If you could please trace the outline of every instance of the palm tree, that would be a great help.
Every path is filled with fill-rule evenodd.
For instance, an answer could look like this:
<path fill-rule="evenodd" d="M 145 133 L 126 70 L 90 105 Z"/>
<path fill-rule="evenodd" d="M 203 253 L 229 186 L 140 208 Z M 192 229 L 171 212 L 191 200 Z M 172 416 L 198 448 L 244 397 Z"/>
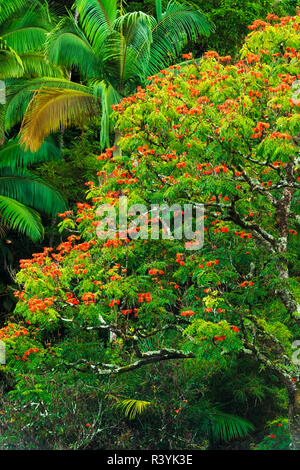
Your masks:
<path fill-rule="evenodd" d="M 18 138 L 11 139 L 4 144 L 4 131 L 7 106 L 3 101 L 0 105 L 0 233 L 2 236 L 4 227 L 13 228 L 27 235 L 33 240 L 39 240 L 43 234 L 43 228 L 39 214 L 36 210 L 52 215 L 65 209 L 65 202 L 57 190 L 39 178 L 28 170 L 29 165 L 52 159 L 61 158 L 61 154 L 53 141 L 45 141 L 37 153 L 33 153 L 29 151 L 25 152 L 19 142 Z M 0 0 L 0 79 L 5 81 L 8 88 L 13 82 L 15 87 L 23 83 L 24 77 L 28 79 L 45 75 L 63 77 L 62 71 L 45 61 L 43 48 L 47 35 L 52 28 L 47 7 L 36 0 Z"/>
<path fill-rule="evenodd" d="M 201 34 L 209 34 L 212 28 L 204 15 L 187 4 L 171 0 L 163 13 L 161 0 L 156 0 L 156 17 L 141 12 L 125 13 L 117 8 L 117 0 L 76 0 L 74 4 L 78 18 L 74 19 L 71 15 L 62 19 L 49 35 L 46 46 L 48 57 L 51 63 L 78 71 L 87 85 L 80 85 L 68 80 L 46 79 L 34 87 L 36 93 L 32 100 L 32 84 L 28 84 L 19 91 L 19 97 L 12 91 L 11 117 L 21 100 L 23 104 L 18 110 L 18 119 L 26 104 L 30 103 L 25 114 L 21 130 L 21 141 L 25 144 L 25 148 L 35 151 L 39 148 L 45 137 L 63 127 L 81 122 L 99 113 L 100 107 L 102 112 L 101 131 L 101 146 L 109 146 L 110 121 L 111 105 L 118 103 L 121 99 L 135 91 L 137 85 L 143 85 L 148 75 L 153 75 L 177 60 L 180 53 L 189 40 L 194 40 Z"/>
<path fill-rule="evenodd" d="M 23 87 L 25 81 L 43 77 L 57 77 L 62 78 L 66 75 L 65 71 L 46 60 L 45 55 L 45 44 L 47 36 L 53 27 L 47 4 L 43 4 L 37 0 L 0 0 L 0 80 L 5 80 L 6 84 L 6 100 L 9 105 L 11 89 Z M 16 116 L 9 114 L 10 108 L 0 106 L 0 129 L 8 130 L 21 121 L 17 118 L 21 115 L 17 106 L 14 110 Z M 25 105 L 29 104 L 24 102 L 23 111 Z"/>

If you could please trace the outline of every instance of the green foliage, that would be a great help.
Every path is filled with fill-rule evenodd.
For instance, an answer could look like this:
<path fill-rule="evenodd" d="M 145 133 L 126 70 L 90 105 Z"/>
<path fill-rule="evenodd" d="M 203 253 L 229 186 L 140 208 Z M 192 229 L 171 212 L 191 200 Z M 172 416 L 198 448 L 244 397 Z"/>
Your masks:
<path fill-rule="evenodd" d="M 43 232 L 43 228 L 38 213 L 27 207 L 15 200 L 11 198 L 0 195 L 0 203 L 1 219 L 2 223 L 10 226 L 14 229 L 19 231 L 29 236 L 32 240 L 36 241 L 42 238 Z"/>
<path fill-rule="evenodd" d="M 116 404 L 115 407 L 120 409 L 121 412 L 124 413 L 125 417 L 128 417 L 130 420 L 135 419 L 136 415 L 141 415 L 151 404 L 151 402 L 144 401 L 140 400 L 129 399 L 125 399 Z"/>
<path fill-rule="evenodd" d="M 1 429 L 0 445 L 4 448 L 108 448 L 205 449 L 232 445 L 247 446 L 257 437 L 251 433 L 264 430 L 266 422 L 290 411 L 291 436 L 295 444 L 298 414 L 296 396 L 299 386 L 299 368 L 292 356 L 292 344 L 299 334 L 297 294 L 299 287 L 299 241 L 297 224 L 299 191 L 297 132 L 297 104 L 292 91 L 299 59 L 294 47 L 300 16 L 277 23 L 273 16 L 269 25 L 261 21 L 254 23 L 246 42 L 255 44 L 255 53 L 243 50 L 237 63 L 210 51 L 200 62 L 192 59 L 149 77 L 148 85 L 113 107 L 114 117 L 118 131 L 118 148 L 109 148 L 96 157 L 97 175 L 86 182 L 87 200 L 60 215 L 61 239 L 57 248 L 45 247 L 43 251 L 21 261 L 21 270 L 17 275 L 18 289 L 15 293 L 18 302 L 10 323 L 0 329 L 0 337 L 7 345 L 7 365 L 2 369 L 4 385 L 11 391 L 3 397 L 4 419 Z M 136 227 L 154 203 L 185 204 L 191 201 L 205 206 L 204 222 L 205 238 L 201 250 L 197 239 L 166 239 L 164 227 L 160 226 L 159 239 L 142 239 Z M 124 236 L 118 224 L 115 237 L 105 240 L 96 234 L 100 218 L 99 205 L 109 203 L 120 213 L 120 196 L 128 196 L 128 205 L 142 203 L 141 212 L 131 216 L 129 229 Z M 85 34 L 98 46 L 111 27 L 112 18 L 102 16 L 98 2 L 80 1 L 83 23 L 93 11 Z M 82 139 L 73 142 L 62 168 L 81 168 L 77 159 L 91 151 L 90 172 L 100 145 L 85 145 L 85 134 L 91 139 L 91 131 L 82 127 Z M 120 30 L 144 21 L 144 14 L 132 14 L 116 23 Z M 55 179 L 55 160 L 46 168 L 43 164 L 37 171 Z M 104 83 L 94 82 L 96 96 L 104 95 Z M 285 38 L 284 49 L 278 51 L 277 38 Z M 28 195 L 16 189 L 14 195 L 29 199 Z M 162 9 L 157 1 L 157 16 L 163 18 Z M 66 186 L 72 198 L 75 194 L 68 182 Z M 13 409 L 16 421 L 10 424 Z M 266 40 L 269 50 L 263 49 Z M 74 151 L 75 161 L 70 163 Z"/>
<path fill-rule="evenodd" d="M 189 50 L 196 50 L 202 53 L 207 50 L 215 50 L 224 55 L 228 54 L 237 55 L 240 47 L 249 31 L 248 26 L 255 20 L 260 19 L 264 19 L 268 13 L 273 13 L 279 16 L 294 15 L 296 11 L 297 0 L 286 1 L 262 0 L 253 1 L 249 0 L 194 0 L 193 4 L 198 7 L 207 14 L 208 18 L 215 26 L 215 34 L 211 35 L 208 39 L 201 39 L 193 48 L 191 45 Z"/>
<path fill-rule="evenodd" d="M 266 436 L 264 438 L 260 443 L 255 446 L 255 450 L 291 450 L 291 442 L 289 433 L 288 422 L 284 417 L 283 419 L 279 419 L 275 420 L 268 425 L 268 430 L 269 434 Z"/>
<path fill-rule="evenodd" d="M 7 167 L 13 168 L 22 167 L 27 167 L 33 165 L 37 163 L 41 163 L 45 161 L 54 161 L 62 159 L 62 155 L 59 149 L 53 140 L 49 139 L 44 142 L 38 152 L 32 153 L 29 151 L 25 152 L 23 148 L 20 144 L 18 138 L 13 138 L 15 139 L 11 139 L 0 147 L 0 168 Z"/>
<path fill-rule="evenodd" d="M 64 199 L 56 189 L 27 170 L 27 169 L 15 167 L 15 163 L 12 159 L 12 167 L 0 166 L 0 204 L 1 222 L 25 234 L 35 241 L 41 238 L 43 231 L 39 215 L 29 207 L 36 209 L 49 214 L 56 215 L 58 211 L 64 210 L 66 208 Z M 6 147 L 3 154 L 5 158 L 5 150 L 8 154 L 11 150 Z M 39 154 L 43 157 L 43 151 Z M 20 157 L 15 154 L 15 158 Z M 38 160 L 38 156 L 34 157 Z"/>
<path fill-rule="evenodd" d="M 25 76 L 33 77 L 40 75 L 51 75 L 54 73 L 61 74 L 48 64 L 46 63 L 43 52 L 43 48 L 46 37 L 51 28 L 50 18 L 47 3 L 32 0 L 22 1 L 18 0 L 14 2 L 1 0 L 0 7 L 1 12 L 0 21 L 0 42 L 1 77 L 7 79 L 14 77 Z"/>
<path fill-rule="evenodd" d="M 235 439 L 242 438 L 248 435 L 250 431 L 254 429 L 252 425 L 248 422 L 238 417 L 226 414 L 219 411 L 217 411 L 212 415 L 211 434 L 212 442 L 219 442 L 230 441 Z"/>
<path fill-rule="evenodd" d="M 18 120 L 15 112 L 9 124 L 9 105 L 1 103 L 0 108 L 0 201 L 1 224 L 25 234 L 35 241 L 42 238 L 44 231 L 39 214 L 33 208 L 55 216 L 58 210 L 65 210 L 65 201 L 56 189 L 27 170 L 28 166 L 44 161 L 61 158 L 61 154 L 52 140 L 45 141 L 37 153 L 27 152 L 20 146 L 19 139 L 15 137 L 5 142 L 4 137 L 4 130 L 16 124 Z M 44 55 L 44 43 L 51 28 L 50 18 L 47 4 L 31 1 L 0 2 L 0 55 L 1 67 L 0 78 L 7 79 L 6 86 L 12 82 L 20 84 L 20 80 L 36 77 L 43 74 L 61 76 L 62 72 L 46 63 Z M 24 110 L 28 104 L 23 95 L 18 103 Z M 11 95 L 8 91 L 8 100 Z"/>

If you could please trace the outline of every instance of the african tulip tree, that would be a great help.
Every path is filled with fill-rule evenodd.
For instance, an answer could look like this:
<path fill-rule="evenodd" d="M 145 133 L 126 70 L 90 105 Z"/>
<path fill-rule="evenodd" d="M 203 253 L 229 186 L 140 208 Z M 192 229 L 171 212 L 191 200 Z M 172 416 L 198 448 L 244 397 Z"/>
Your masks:
<path fill-rule="evenodd" d="M 159 75 L 153 76 L 146 87 L 114 107 L 118 127 L 122 132 L 122 155 L 115 157 L 111 148 L 99 156 L 99 183 L 88 182 L 88 203 L 79 203 L 76 211 L 63 214 L 62 228 L 70 232 L 70 236 L 54 251 L 48 248 L 30 260 L 22 260 L 18 280 L 20 288 L 16 295 L 20 300 L 15 312 L 31 325 L 42 326 L 41 331 L 27 336 L 26 345 L 15 338 L 15 325 L 1 334 L 10 342 L 8 369 L 14 369 L 17 353 L 24 369 L 30 368 L 32 354 L 38 354 L 42 365 L 48 352 L 39 341 L 48 331 L 53 353 L 58 346 L 57 364 L 61 367 L 73 368 L 102 377 L 127 372 L 154 362 L 182 359 L 195 361 L 195 368 L 205 363 L 220 371 L 230 361 L 248 357 L 286 389 L 289 401 L 289 416 L 291 436 L 294 448 L 300 449 L 299 367 L 292 348 L 293 341 L 299 337 L 300 312 L 299 303 L 299 265 L 298 256 L 299 195 L 298 150 L 299 118 L 293 85 L 299 70 L 299 54 L 296 49 L 299 29 L 299 17 L 279 19 L 271 15 L 266 22 L 258 21 L 252 25 L 238 63 L 232 64 L 229 56 L 221 57 L 215 52 L 207 52 L 202 62 L 179 67 L 173 66 Z M 148 207 L 152 203 L 202 204 L 205 208 L 205 241 L 202 249 L 189 251 L 190 240 L 146 240 L 117 233 L 114 239 L 101 240 L 96 236 L 98 205 L 105 203 L 113 204 L 117 210 L 120 196 L 128 196 L 128 204 L 141 203 Z M 64 355 L 64 347 L 74 343 L 74 361 Z M 63 339 L 54 335 L 64 327 Z M 149 337 L 156 348 L 147 348 Z M 115 341 L 109 341 L 109 332 L 114 335 Z"/>

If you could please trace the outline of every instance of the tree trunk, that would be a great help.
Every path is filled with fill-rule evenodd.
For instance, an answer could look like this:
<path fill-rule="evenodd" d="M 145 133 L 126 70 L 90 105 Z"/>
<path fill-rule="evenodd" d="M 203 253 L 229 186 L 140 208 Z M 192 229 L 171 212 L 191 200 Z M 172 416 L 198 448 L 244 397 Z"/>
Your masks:
<path fill-rule="evenodd" d="M 62 124 L 61 128 L 60 141 L 60 150 L 62 151 L 64 148 L 64 138 L 66 127 Z M 74 19 L 76 26 L 78 23 L 79 13 L 77 10 L 75 12 Z M 70 69 L 68 76 L 69 81 L 71 81 L 72 77 L 72 72 Z"/>
<path fill-rule="evenodd" d="M 119 128 L 115 128 L 114 130 L 115 134 L 114 145 L 115 149 L 113 153 L 114 157 L 122 156 L 121 155 L 121 149 L 119 144 L 122 136 L 120 131 Z"/>
<path fill-rule="evenodd" d="M 287 387 L 289 399 L 288 412 L 289 422 L 289 426 L 292 443 L 292 450 L 300 450 L 300 389 L 293 383 L 288 383 Z"/>

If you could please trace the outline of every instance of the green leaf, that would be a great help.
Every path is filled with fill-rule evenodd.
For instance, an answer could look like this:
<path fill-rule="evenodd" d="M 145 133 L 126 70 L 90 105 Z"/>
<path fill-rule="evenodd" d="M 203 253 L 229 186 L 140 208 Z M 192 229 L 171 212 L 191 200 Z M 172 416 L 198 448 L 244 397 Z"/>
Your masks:
<path fill-rule="evenodd" d="M 151 402 L 144 401 L 140 400 L 130 399 L 121 400 L 121 401 L 115 405 L 116 408 L 120 408 L 123 413 L 127 418 L 128 416 L 130 420 L 136 419 L 135 418 L 137 414 L 139 415 L 143 413 L 151 404 Z"/>
<path fill-rule="evenodd" d="M 7 225 L 13 229 L 25 234 L 34 241 L 37 241 L 42 238 L 44 232 L 42 224 L 38 213 L 11 198 L 0 195 L 0 211 L 1 223 Z"/>

